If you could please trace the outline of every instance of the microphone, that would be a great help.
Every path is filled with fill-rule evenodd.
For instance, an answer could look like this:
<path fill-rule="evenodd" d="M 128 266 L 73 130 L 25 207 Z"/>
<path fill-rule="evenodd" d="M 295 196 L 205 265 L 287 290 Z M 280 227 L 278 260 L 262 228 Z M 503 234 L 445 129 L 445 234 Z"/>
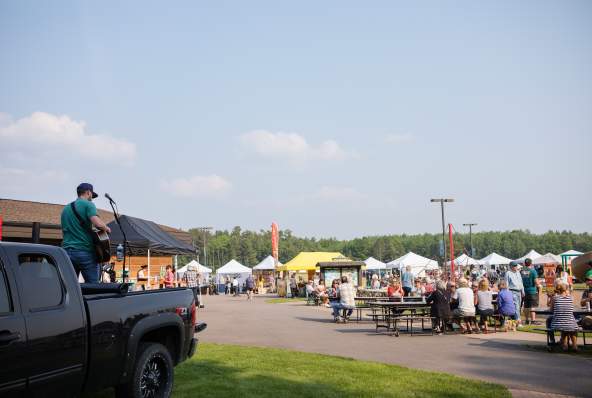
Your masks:
<path fill-rule="evenodd" d="M 116 203 L 107 192 L 106 194 L 105 192 L 104 196 L 110 201 L 114 203 Z"/>

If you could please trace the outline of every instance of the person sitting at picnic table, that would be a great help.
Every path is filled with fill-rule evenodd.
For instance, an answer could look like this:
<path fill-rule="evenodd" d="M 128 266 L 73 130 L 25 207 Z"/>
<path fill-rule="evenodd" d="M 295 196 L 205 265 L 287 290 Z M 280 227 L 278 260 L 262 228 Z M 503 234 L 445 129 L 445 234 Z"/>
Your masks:
<path fill-rule="evenodd" d="M 308 280 L 305 286 L 305 290 L 307 298 L 315 295 L 315 290 L 313 286 L 313 282 L 312 280 Z"/>
<path fill-rule="evenodd" d="M 348 277 L 344 275 L 341 278 L 341 283 L 339 287 L 338 292 L 339 302 L 332 303 L 334 321 L 339 323 L 340 317 L 340 310 L 347 309 L 347 312 L 345 316 L 344 321 L 348 320 L 352 314 L 355 307 L 355 299 L 354 290 L 352 285 L 349 281 Z"/>
<path fill-rule="evenodd" d="M 489 317 L 494 314 L 493 299 L 493 292 L 489 288 L 489 281 L 485 278 L 480 280 L 478 286 L 478 290 L 475 296 L 475 304 L 477 307 L 477 314 L 480 315 L 479 326 L 483 333 L 487 334 L 488 330 L 488 326 L 487 325 Z"/>
<path fill-rule="evenodd" d="M 514 302 L 512 293 L 508 289 L 507 281 L 501 278 L 498 284 L 499 292 L 497 298 L 497 311 L 501 316 L 501 325 L 502 330 L 507 331 L 506 324 L 506 317 L 508 317 L 515 321 L 516 314 Z"/>
<path fill-rule="evenodd" d="M 577 334 L 578 326 L 574 314 L 574 310 L 573 299 L 569 293 L 569 286 L 562 281 L 559 281 L 555 287 L 555 294 L 552 299 L 550 307 L 553 313 L 553 319 L 551 323 L 551 329 L 554 331 L 560 331 L 561 333 L 560 344 L 563 351 L 568 351 L 569 348 L 575 352 L 577 351 Z"/>
<path fill-rule="evenodd" d="M 328 291 L 328 297 L 331 298 L 337 298 L 338 296 L 339 285 L 339 281 L 338 279 L 334 279 L 330 288 Z"/>
<path fill-rule="evenodd" d="M 589 269 L 585 274 L 584 279 L 586 284 L 588 288 L 582 294 L 580 303 L 581 307 L 586 308 L 590 308 L 592 305 L 592 269 Z M 582 329 L 588 330 L 592 330 L 592 315 L 588 314 L 583 316 L 580 321 L 580 326 L 581 324 Z M 592 262 L 590 262 L 589 266 L 592 266 Z"/>
<path fill-rule="evenodd" d="M 329 295 L 328 295 L 324 280 L 320 279 L 318 284 L 315 288 L 315 293 L 319 298 L 320 299 L 322 304 L 328 307 L 330 307 L 329 302 Z"/>
<path fill-rule="evenodd" d="M 468 333 L 472 333 L 474 327 L 475 331 L 479 331 L 478 330 L 475 320 L 475 311 L 474 294 L 471 288 L 469 288 L 469 283 L 466 279 L 462 278 L 459 281 L 459 287 L 456 291 L 453 297 L 458 301 L 458 307 L 453 312 L 453 317 L 457 318 L 457 322 L 459 325 L 463 334 Z M 465 322 L 465 328 L 462 324 L 461 318 L 463 318 Z"/>
<path fill-rule="evenodd" d="M 439 280 L 436 284 L 436 290 L 429 294 L 426 299 L 426 303 L 430 305 L 430 315 L 433 319 L 433 328 L 437 334 L 442 334 L 450 318 L 451 313 L 450 308 L 449 298 L 446 292 L 446 285 L 444 281 Z"/>
<path fill-rule="evenodd" d="M 425 288 L 422 284 L 421 280 L 419 278 L 414 280 L 414 286 L 411 292 L 411 296 L 418 297 L 422 297 L 426 294 Z"/>
<path fill-rule="evenodd" d="M 446 293 L 445 291 L 450 306 L 450 310 L 453 311 L 457 308 L 458 308 L 458 300 L 455 299 L 456 289 L 456 283 L 453 281 L 449 281 L 446 286 Z"/>
<path fill-rule="evenodd" d="M 387 295 L 390 299 L 392 297 L 395 298 L 400 298 L 404 296 L 404 292 L 398 280 L 394 278 L 393 278 L 388 288 L 387 289 Z"/>

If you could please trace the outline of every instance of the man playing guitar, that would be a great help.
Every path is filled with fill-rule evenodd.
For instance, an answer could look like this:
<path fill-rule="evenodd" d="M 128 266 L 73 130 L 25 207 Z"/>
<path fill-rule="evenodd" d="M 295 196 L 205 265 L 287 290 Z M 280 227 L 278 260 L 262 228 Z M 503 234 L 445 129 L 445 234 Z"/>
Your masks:
<path fill-rule="evenodd" d="M 81 183 L 77 188 L 77 193 L 78 197 L 76 201 L 64 207 L 61 216 L 61 222 L 63 234 L 63 239 L 62 246 L 67 252 L 78 276 L 81 272 L 86 283 L 99 283 L 99 266 L 97 256 L 95 252 L 95 245 L 91 234 L 93 226 L 102 231 L 107 233 L 111 232 L 110 228 L 98 217 L 96 206 L 92 203 L 92 199 L 98 196 L 93 190 L 93 186 L 88 183 Z"/>

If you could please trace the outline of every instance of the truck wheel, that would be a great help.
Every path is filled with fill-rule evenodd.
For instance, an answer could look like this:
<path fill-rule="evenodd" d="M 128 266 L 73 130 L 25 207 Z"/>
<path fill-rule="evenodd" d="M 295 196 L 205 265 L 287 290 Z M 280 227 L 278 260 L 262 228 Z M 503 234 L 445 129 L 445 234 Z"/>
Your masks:
<path fill-rule="evenodd" d="M 142 343 L 139 347 L 131 378 L 128 383 L 121 385 L 116 388 L 116 396 L 119 398 L 168 398 L 171 394 L 173 386 L 174 374 L 173 376 L 174 369 L 173 362 L 169 352 L 162 344 L 156 343 Z"/>

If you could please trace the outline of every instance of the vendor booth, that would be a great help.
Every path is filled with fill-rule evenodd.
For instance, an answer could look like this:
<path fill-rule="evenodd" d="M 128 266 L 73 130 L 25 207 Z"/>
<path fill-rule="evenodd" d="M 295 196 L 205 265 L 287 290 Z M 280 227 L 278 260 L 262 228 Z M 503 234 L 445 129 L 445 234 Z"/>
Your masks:
<path fill-rule="evenodd" d="M 126 265 L 129 281 L 135 282 L 137 274 L 143 264 L 148 266 L 145 275 L 148 280 L 142 283 L 148 288 L 159 287 L 166 265 L 176 266 L 176 255 L 195 255 L 195 249 L 187 243 L 181 241 L 163 230 L 154 222 L 129 216 L 123 215 L 119 217 L 122 228 L 114 220 L 107 225 L 111 228 L 110 240 L 112 253 L 116 252 L 117 245 L 124 244 L 124 232 L 127 239 L 126 256 Z M 112 259 L 119 280 L 122 276 L 123 261 L 118 261 L 114 255 Z"/>
<path fill-rule="evenodd" d="M 248 276 L 252 274 L 252 269 L 241 264 L 233 258 L 227 263 L 216 271 L 216 281 L 218 288 L 219 293 L 223 293 L 225 284 L 227 280 L 232 280 L 235 276 L 238 280 L 239 284 L 239 289 L 242 290 L 242 287 L 246 280 L 247 280 Z"/>
<path fill-rule="evenodd" d="M 280 272 L 277 284 L 278 295 L 282 296 L 282 297 L 287 295 L 287 290 L 286 285 L 287 281 L 291 275 L 295 276 L 299 285 L 304 285 L 309 280 L 313 280 L 315 277 L 315 273 L 317 270 L 317 264 L 320 262 L 336 261 L 347 260 L 347 258 L 338 252 L 301 252 L 288 262 L 276 268 L 276 271 Z"/>
<path fill-rule="evenodd" d="M 257 293 L 262 294 L 275 291 L 275 259 L 270 255 L 269 255 L 257 265 L 253 269 L 253 273 L 256 283 Z M 281 263 L 278 263 L 278 267 L 282 265 Z"/>

